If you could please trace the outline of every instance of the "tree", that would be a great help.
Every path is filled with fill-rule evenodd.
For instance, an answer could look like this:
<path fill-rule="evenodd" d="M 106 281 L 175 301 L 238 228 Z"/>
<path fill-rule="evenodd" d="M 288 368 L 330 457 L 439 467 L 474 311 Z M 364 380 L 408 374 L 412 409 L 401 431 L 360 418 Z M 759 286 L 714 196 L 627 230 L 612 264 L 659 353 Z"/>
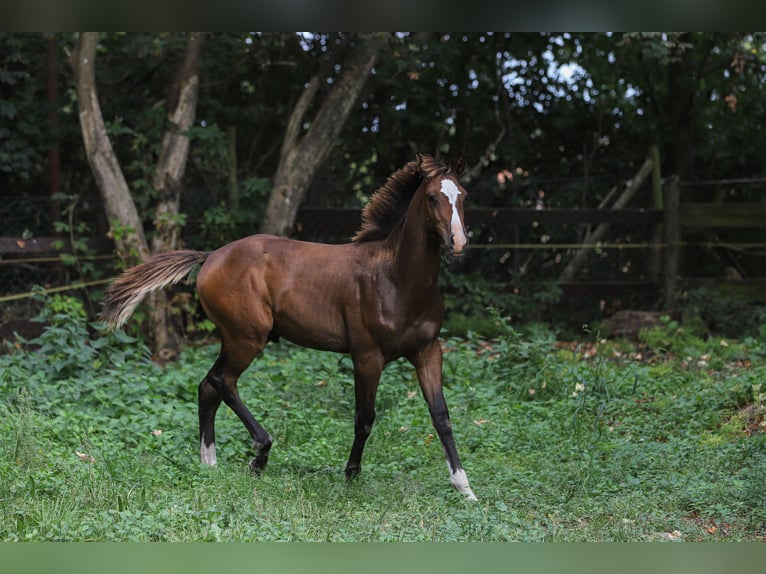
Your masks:
<path fill-rule="evenodd" d="M 157 252 L 176 248 L 180 226 L 179 200 L 189 147 L 188 137 L 185 133 L 193 122 L 196 110 L 199 81 L 197 72 L 202 36 L 196 33 L 189 34 L 186 54 L 180 66 L 167 98 L 167 127 L 163 136 L 160 154 L 152 184 L 159 197 L 154 225 L 156 230 L 150 250 L 139 214 L 106 130 L 96 89 L 95 72 L 96 51 L 99 38 L 98 33 L 86 32 L 81 34 L 73 57 L 80 119 L 87 156 L 101 195 L 118 249 L 124 264 L 129 265 L 148 258 L 150 251 Z M 178 352 L 180 346 L 179 337 L 168 317 L 166 296 L 160 293 L 152 298 L 149 327 L 154 351 L 162 358 L 169 358 Z"/>
<path fill-rule="evenodd" d="M 293 215 L 301 204 L 357 208 L 388 175 L 421 150 L 450 157 L 458 150 L 466 152 L 472 207 L 532 206 L 543 191 L 546 207 L 597 208 L 612 188 L 636 173 L 650 145 L 659 147 L 663 176 L 679 173 L 684 180 L 755 177 L 764 171 L 759 129 L 766 121 L 766 35 L 759 33 L 549 33 L 311 34 L 247 32 L 214 34 L 201 55 L 196 119 L 189 130 L 176 130 L 192 139 L 187 170 L 181 175 L 159 176 L 163 142 L 174 98 L 163 93 L 180 93 L 169 81 L 187 52 L 188 34 L 113 33 L 100 36 L 97 51 L 101 122 L 94 122 L 92 105 L 82 121 L 105 125 L 100 133 L 94 129 L 87 158 L 76 113 L 81 104 L 65 86 L 72 80 L 70 67 L 58 68 L 58 124 L 54 129 L 46 96 L 47 62 L 52 39 L 61 53 L 72 35 L 0 34 L 0 116 L 7 120 L 0 128 L 0 201 L 11 207 L 17 198 L 44 197 L 50 142 L 60 141 L 62 194 L 78 197 L 77 218 L 92 233 L 104 233 L 107 221 L 126 220 L 104 199 L 93 182 L 117 195 L 128 187 L 141 224 L 118 224 L 112 229 L 123 257 L 142 248 L 126 246 L 129 230 L 146 233 L 147 252 L 173 248 L 179 232 L 187 245 L 204 250 L 256 231 L 289 234 Z M 527 265 L 514 265 L 514 256 L 498 258 L 488 249 L 461 267 L 461 274 L 490 264 L 500 273 L 526 272 L 528 277 L 557 276 L 572 255 L 566 251 L 534 250 Z M 704 187 L 682 185 L 687 200 L 759 201 L 763 190 L 758 186 Z M 13 217 L 10 234 L 50 235 L 50 221 L 34 204 L 23 217 Z M 571 228 L 518 228 L 519 243 L 537 243 L 545 232 L 550 243 L 571 242 Z M 90 163 L 106 162 L 109 155 L 118 158 L 111 183 L 88 176 Z M 615 263 L 635 255 L 610 256 L 581 271 L 603 276 L 623 267 Z M 476 230 L 476 244 L 510 231 L 487 226 Z M 644 189 L 634 198 L 635 206 L 650 205 Z M 750 232 L 755 243 L 756 230 L 735 230 L 728 241 Z M 366 59 L 358 55 L 378 41 L 381 45 Z M 497 174 L 514 173 L 514 180 L 500 183 Z M 345 78 L 357 55 L 357 73 Z M 113 150 L 98 143 L 106 133 Z"/>
<path fill-rule="evenodd" d="M 113 236 L 121 259 L 125 265 L 131 265 L 147 258 L 150 253 L 143 226 L 128 186 L 106 130 L 97 91 L 95 76 L 95 64 L 99 35 L 95 32 L 83 32 L 80 36 L 73 54 L 72 65 L 74 69 L 79 113 L 82 134 L 88 160 L 102 198 L 105 210 L 113 232 Z"/>
<path fill-rule="evenodd" d="M 297 102 L 289 119 L 281 150 L 279 164 L 274 179 L 272 192 L 266 211 L 266 218 L 262 228 L 262 232 L 285 236 L 290 233 L 298 210 L 315 174 L 325 160 L 336 141 L 373 68 L 386 41 L 384 34 L 358 34 L 351 38 L 347 54 L 342 65 L 342 75 L 330 90 L 313 118 L 307 131 L 303 133 L 306 115 L 320 88 L 326 80 L 327 66 L 323 66 L 310 80 Z"/>

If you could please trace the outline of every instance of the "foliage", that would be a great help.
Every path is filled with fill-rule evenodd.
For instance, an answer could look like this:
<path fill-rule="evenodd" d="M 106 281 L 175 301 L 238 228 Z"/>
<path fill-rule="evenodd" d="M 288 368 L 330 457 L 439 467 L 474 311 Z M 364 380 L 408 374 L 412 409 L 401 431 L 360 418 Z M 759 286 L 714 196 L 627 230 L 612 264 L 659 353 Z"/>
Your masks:
<path fill-rule="evenodd" d="M 218 467 L 197 466 L 196 385 L 215 358 L 215 347 L 187 348 L 179 363 L 162 370 L 151 363 L 142 344 L 123 335 L 91 337 L 79 305 L 65 298 L 51 298 L 45 312 L 53 330 L 28 349 L 0 357 L 0 474 L 6 492 L 0 503 L 2 540 L 225 541 L 302 540 L 331 541 L 545 541 L 760 540 L 766 527 L 763 491 L 766 445 L 762 415 L 754 414 L 749 405 L 762 405 L 766 352 L 763 341 L 707 340 L 695 361 L 688 361 L 685 338 L 669 320 L 664 331 L 669 344 L 661 348 L 590 339 L 569 345 L 556 341 L 544 326 L 517 331 L 497 313 L 501 333 L 495 340 L 449 338 L 445 344 L 445 387 L 457 443 L 479 502 L 467 504 L 449 487 L 442 454 L 410 366 L 398 361 L 385 370 L 378 393 L 378 417 L 365 453 L 363 473 L 348 485 L 341 472 L 352 439 L 353 391 L 350 360 L 285 344 L 272 345 L 240 381 L 242 399 L 276 439 L 269 466 L 257 480 L 245 469 L 250 445 L 239 419 L 224 406 L 218 414 Z"/>
<path fill-rule="evenodd" d="M 17 349 L 24 348 L 34 349 L 33 354 L 37 354 L 45 360 L 36 361 L 34 366 L 42 380 L 57 381 L 78 376 L 85 365 L 97 370 L 106 364 L 115 362 L 121 364 L 136 360 L 144 361 L 148 355 L 148 351 L 128 346 L 126 349 L 118 348 L 124 345 L 137 343 L 138 341 L 122 332 L 104 332 L 99 323 L 88 323 L 88 315 L 81 300 L 74 297 L 56 294 L 48 296 L 42 293 L 37 296 L 42 303 L 40 314 L 34 320 L 45 324 L 45 328 L 40 336 L 28 341 L 20 340 L 13 346 L 17 350 L 11 354 L 9 369 L 2 377 L 9 379 L 18 375 L 13 369 L 22 369 L 29 357 Z"/>
<path fill-rule="evenodd" d="M 496 358 L 492 365 L 491 375 L 493 379 L 507 382 L 509 394 L 518 400 L 544 400 L 561 393 L 560 385 L 562 381 L 553 365 L 555 361 L 552 355 L 555 351 L 555 335 L 544 326 L 537 324 L 528 324 L 522 332 L 512 326 L 510 318 L 502 316 L 497 310 L 491 309 L 490 313 L 493 317 L 500 330 L 497 343 L 492 347 Z"/>
<path fill-rule="evenodd" d="M 510 317 L 516 325 L 540 321 L 548 317 L 550 309 L 561 298 L 561 289 L 554 283 L 539 283 L 534 285 L 521 283 L 515 287 L 510 287 L 484 275 L 465 272 L 461 273 L 460 269 L 446 268 L 440 278 L 445 294 L 445 330 L 452 336 L 464 336 L 471 332 L 490 338 L 497 336 L 503 331 L 495 311 Z"/>
<path fill-rule="evenodd" d="M 696 167 L 706 177 L 739 177 L 763 172 L 756 129 L 766 110 L 760 96 L 766 72 L 762 33 L 631 34 L 577 33 L 512 34 L 508 33 L 393 34 L 364 95 L 310 196 L 313 203 L 345 206 L 360 190 L 372 188 L 419 150 L 452 156 L 461 150 L 467 152 L 469 167 L 476 167 L 470 182 L 482 205 L 518 205 L 534 199 L 541 188 L 551 206 L 596 207 L 616 180 L 632 177 L 650 145 L 659 144 L 664 168 L 673 170 L 671 65 L 681 65 L 693 91 L 689 119 L 698 135 Z M 185 188 L 217 205 L 228 178 L 224 130 L 235 125 L 238 178 L 274 176 L 287 117 L 309 78 L 321 70 L 327 79 L 320 91 L 329 89 L 343 73 L 342 56 L 349 36 L 342 33 L 215 33 L 204 42 L 198 120 L 190 132 L 194 143 Z M 108 33 L 101 36 L 97 75 L 104 114 L 117 153 L 142 213 L 151 221 L 151 175 L 165 121 L 163 98 L 185 46 L 186 34 Z M 38 193 L 44 178 L 49 127 L 43 115 L 48 43 L 52 40 L 58 56 L 60 134 L 72 146 L 62 146 L 65 194 L 84 192 L 81 181 L 90 182 L 89 169 L 79 145 L 71 69 L 65 63 L 73 35 L 4 34 L 5 68 L 1 77 L 3 114 L 16 119 L 0 142 L 10 147 L 7 176 L 31 173 L 25 193 Z M 500 187 L 494 178 L 500 170 L 527 173 L 523 187 Z"/>
<path fill-rule="evenodd" d="M 754 336 L 766 340 L 766 303 L 758 291 L 758 287 L 753 288 L 745 286 L 739 289 L 735 287 L 725 288 L 701 288 L 690 291 L 685 294 L 683 304 L 688 313 L 698 315 L 710 332 L 725 336 Z"/>
<path fill-rule="evenodd" d="M 212 249 L 239 238 L 256 233 L 263 218 L 265 206 L 263 201 L 271 191 L 271 185 L 270 180 L 263 178 L 249 178 L 242 181 L 240 187 L 240 200 L 242 207 L 233 211 L 229 201 L 222 201 L 218 204 L 205 210 L 202 215 L 201 230 L 201 241 L 204 248 Z"/>
<path fill-rule="evenodd" d="M 39 105 L 44 93 L 42 81 L 45 77 L 44 69 L 36 55 L 46 50 L 45 37 L 41 35 L 2 33 L 0 37 L 0 116 L 3 120 L 0 130 L 0 175 L 17 185 L 23 185 L 35 180 L 41 174 L 50 131 L 44 128 L 46 107 Z"/>

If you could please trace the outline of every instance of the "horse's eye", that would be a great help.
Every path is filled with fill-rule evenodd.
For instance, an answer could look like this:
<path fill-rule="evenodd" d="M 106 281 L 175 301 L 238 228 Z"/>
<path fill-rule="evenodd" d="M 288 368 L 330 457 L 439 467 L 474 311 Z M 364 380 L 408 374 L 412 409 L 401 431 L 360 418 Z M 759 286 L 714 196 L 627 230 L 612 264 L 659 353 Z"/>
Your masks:
<path fill-rule="evenodd" d="M 439 205 L 439 201 L 438 197 L 429 194 L 428 199 L 429 204 L 433 207 L 438 207 Z"/>

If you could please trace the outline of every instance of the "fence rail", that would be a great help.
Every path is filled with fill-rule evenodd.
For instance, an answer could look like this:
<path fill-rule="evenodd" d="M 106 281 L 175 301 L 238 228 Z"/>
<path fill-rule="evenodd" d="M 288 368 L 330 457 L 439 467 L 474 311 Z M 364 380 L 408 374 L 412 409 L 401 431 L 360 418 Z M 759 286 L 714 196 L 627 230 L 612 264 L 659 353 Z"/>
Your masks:
<path fill-rule="evenodd" d="M 474 232 L 473 248 L 483 252 L 498 250 L 515 253 L 554 250 L 572 255 L 581 251 L 606 250 L 651 251 L 662 273 L 655 273 L 649 280 L 638 278 L 617 282 L 623 285 L 630 284 L 659 286 L 659 279 L 664 279 L 661 286 L 668 304 L 673 304 L 671 293 L 678 290 L 678 264 L 682 249 L 697 247 L 739 250 L 766 248 L 766 243 L 755 241 L 686 241 L 683 236 L 683 229 L 694 230 L 716 228 L 729 229 L 766 228 L 766 203 L 680 203 L 680 190 L 682 183 L 675 178 L 668 178 L 664 185 L 665 198 L 662 209 L 585 209 L 478 207 L 466 208 L 466 222 Z M 34 284 L 45 284 L 59 290 L 50 268 L 57 263 L 62 263 L 71 250 L 64 239 L 52 237 L 0 237 L 0 296 L 11 297 L 26 295 Z M 358 230 L 362 212 L 357 209 L 303 207 L 297 214 L 294 236 L 299 239 L 332 242 L 346 242 Z M 592 243 L 583 243 L 581 235 L 569 233 L 573 241 L 554 241 L 524 235 L 529 229 L 582 229 L 597 226 L 608 226 L 616 232 L 611 238 Z M 87 241 L 89 255 L 80 259 L 105 260 L 112 258 L 114 243 L 107 238 L 92 238 Z M 26 274 L 14 284 L 1 274 L 5 269 L 14 268 L 25 270 Z M 582 277 L 582 285 L 600 283 L 607 288 L 613 281 L 594 282 L 592 278 Z M 624 242 L 618 235 L 626 229 L 637 230 Z M 559 280 L 570 290 L 576 290 L 573 280 Z M 46 279 L 30 280 L 37 272 Z M 518 256 L 514 255 L 516 267 L 520 264 Z"/>
<path fill-rule="evenodd" d="M 72 253 L 72 250 L 68 243 L 60 237 L 36 237 L 32 238 L 0 237 L 0 258 L 8 255 L 49 254 Z M 114 248 L 114 244 L 110 239 L 104 238 L 88 238 L 87 243 L 88 251 L 96 253 L 104 253 L 111 252 Z"/>
<path fill-rule="evenodd" d="M 545 209 L 490 207 L 466 208 L 465 219 L 469 227 L 476 228 L 491 225 L 507 226 L 524 225 L 556 226 L 563 225 L 624 225 L 648 227 L 663 224 L 665 209 Z M 699 228 L 758 228 L 766 226 L 766 203 L 742 203 L 736 204 L 714 203 L 681 203 L 678 209 L 680 226 Z M 341 208 L 301 208 L 296 219 L 296 237 L 303 239 L 311 239 L 332 234 L 340 238 L 349 237 L 355 233 L 359 226 L 361 211 L 357 209 Z"/>

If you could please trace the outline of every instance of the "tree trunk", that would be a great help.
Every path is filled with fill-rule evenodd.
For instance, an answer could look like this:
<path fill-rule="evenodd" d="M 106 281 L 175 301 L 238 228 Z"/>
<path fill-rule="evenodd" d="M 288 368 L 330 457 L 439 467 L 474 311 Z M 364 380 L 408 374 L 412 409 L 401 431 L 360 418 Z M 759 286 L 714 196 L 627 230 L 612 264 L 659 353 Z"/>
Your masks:
<path fill-rule="evenodd" d="M 98 98 L 95 81 L 95 61 L 98 33 L 94 32 L 82 32 L 73 57 L 79 115 L 86 152 L 90 166 L 103 200 L 106 213 L 117 248 L 118 255 L 124 265 L 129 266 L 145 259 L 149 256 L 149 248 L 140 219 L 125 179 L 107 134 Z"/>
<path fill-rule="evenodd" d="M 198 95 L 199 76 L 197 72 L 202 36 L 198 33 L 193 33 L 189 37 L 187 51 L 179 70 L 171 92 L 168 97 L 168 126 L 163 136 L 161 151 L 153 180 L 153 186 L 159 198 L 154 223 L 155 235 L 152 241 L 152 251 L 156 253 L 176 249 L 182 225 L 179 216 L 179 207 L 182 182 L 187 162 L 190 142 L 185 132 L 191 127 L 195 119 Z"/>
<path fill-rule="evenodd" d="M 138 212 L 106 131 L 98 98 L 95 81 L 95 62 L 98 33 L 84 32 L 80 37 L 73 59 L 81 124 L 87 156 L 102 198 L 120 258 L 127 267 L 148 258 L 150 253 L 177 249 L 180 229 L 179 205 L 181 186 L 189 151 L 189 140 L 185 133 L 191 126 L 195 118 L 199 80 L 197 72 L 202 34 L 192 33 L 189 38 L 187 52 L 168 96 L 168 127 L 163 137 L 161 150 L 152 183 L 159 197 L 154 224 L 156 231 L 150 250 Z M 180 347 L 180 338 L 168 316 L 168 305 L 164 293 L 160 292 L 150 297 L 150 337 L 155 356 L 164 360 L 174 357 Z"/>
<path fill-rule="evenodd" d="M 696 72 L 693 49 L 687 49 L 681 53 L 676 61 L 670 63 L 668 67 L 668 106 L 670 130 L 670 157 L 672 169 L 668 171 L 678 176 L 680 182 L 693 180 L 694 164 L 694 137 L 695 97 L 700 87 L 700 78 Z M 681 199 L 684 203 L 693 201 L 692 193 L 693 187 L 683 185 L 680 189 Z M 676 260 L 678 272 L 682 273 L 685 266 L 684 255 L 680 250 Z M 679 42 L 690 43 L 694 42 L 694 36 L 688 32 L 680 35 Z"/>
<path fill-rule="evenodd" d="M 182 225 L 179 213 L 181 188 L 189 151 L 189 138 L 185 133 L 192 125 L 195 119 L 198 96 L 199 77 L 197 71 L 202 39 L 202 33 L 190 33 L 186 55 L 179 68 L 176 79 L 168 96 L 168 126 L 163 136 L 161 151 L 153 180 L 153 186 L 159 198 L 154 222 L 155 232 L 152 242 L 152 253 L 158 253 L 177 249 Z M 169 316 L 170 307 L 164 291 L 157 291 L 149 298 L 150 310 L 149 320 L 154 350 L 162 360 L 174 359 L 180 350 L 180 338 Z"/>
<path fill-rule="evenodd" d="M 692 49 L 687 49 L 680 54 L 677 59 L 670 63 L 668 67 L 668 108 L 670 128 L 670 147 L 672 172 L 679 176 L 681 181 L 688 181 L 692 176 L 693 171 L 694 145 L 694 104 L 695 96 L 699 87 L 699 80 L 696 76 Z M 686 32 L 680 37 L 680 42 L 692 42 L 692 36 Z"/>
<path fill-rule="evenodd" d="M 321 73 L 314 76 L 299 99 L 290 117 L 270 198 L 262 232 L 286 237 L 291 232 L 298 209 L 316 173 L 329 154 L 364 86 L 386 41 L 386 36 L 381 34 L 360 34 L 351 47 L 343 65 L 345 70 L 341 78 L 328 93 L 321 107 L 311 122 L 311 126 L 303 138 L 299 137 L 305 114 L 324 79 Z"/>

